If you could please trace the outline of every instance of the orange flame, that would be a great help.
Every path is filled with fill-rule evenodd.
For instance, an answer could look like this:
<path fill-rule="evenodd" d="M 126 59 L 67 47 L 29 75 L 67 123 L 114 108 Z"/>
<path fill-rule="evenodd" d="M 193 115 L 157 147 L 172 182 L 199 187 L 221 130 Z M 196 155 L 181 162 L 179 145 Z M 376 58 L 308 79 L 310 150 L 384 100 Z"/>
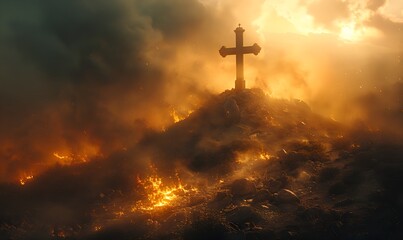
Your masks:
<path fill-rule="evenodd" d="M 183 111 L 179 112 L 177 110 L 173 109 L 172 110 L 170 114 L 170 115 L 174 121 L 174 123 L 180 122 L 181 121 L 185 119 L 191 115 L 194 111 L 192 110 Z"/>
<path fill-rule="evenodd" d="M 68 154 L 64 154 L 56 152 L 54 152 L 53 155 L 56 159 L 57 158 L 59 163 L 63 165 L 71 165 L 85 163 L 92 157 L 99 155 L 96 153 L 91 152 L 91 153 L 74 154 L 72 153 Z"/>
<path fill-rule="evenodd" d="M 175 201 L 181 200 L 186 194 L 198 192 L 197 188 L 187 186 L 182 184 L 178 176 L 176 176 L 178 181 L 177 183 L 170 186 L 166 186 L 161 178 L 155 174 L 148 177 L 144 180 L 138 178 L 138 183 L 142 185 L 146 191 L 147 197 L 146 201 L 141 201 L 137 202 L 136 206 L 133 210 L 137 209 L 144 210 L 153 210 L 171 205 Z"/>
<path fill-rule="evenodd" d="M 32 180 L 34 177 L 33 175 L 30 175 L 23 177 L 19 179 L 19 181 L 22 186 L 26 184 L 27 182 Z"/>
<path fill-rule="evenodd" d="M 53 153 L 53 157 L 54 156 L 59 159 L 65 159 L 69 157 L 69 156 L 62 155 L 58 153 L 54 152 L 56 153 Z"/>

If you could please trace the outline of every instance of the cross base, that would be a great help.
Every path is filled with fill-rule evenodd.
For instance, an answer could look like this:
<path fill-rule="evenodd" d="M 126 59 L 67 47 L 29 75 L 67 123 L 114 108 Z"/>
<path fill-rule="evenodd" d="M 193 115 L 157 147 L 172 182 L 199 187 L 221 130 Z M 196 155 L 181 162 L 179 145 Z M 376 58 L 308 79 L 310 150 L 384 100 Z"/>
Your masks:
<path fill-rule="evenodd" d="M 245 88 L 245 80 L 240 79 L 236 79 L 238 80 L 235 80 L 235 89 L 238 90 L 244 90 Z"/>

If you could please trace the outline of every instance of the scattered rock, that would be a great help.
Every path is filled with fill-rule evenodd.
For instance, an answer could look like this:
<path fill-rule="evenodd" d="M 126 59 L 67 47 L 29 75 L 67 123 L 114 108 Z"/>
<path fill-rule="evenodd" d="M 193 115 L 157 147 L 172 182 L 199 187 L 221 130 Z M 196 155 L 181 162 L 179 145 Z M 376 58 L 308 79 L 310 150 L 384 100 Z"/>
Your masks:
<path fill-rule="evenodd" d="M 275 232 L 271 230 L 267 229 L 254 229 L 256 230 L 246 231 L 244 234 L 244 238 L 240 238 L 242 239 L 251 240 L 270 240 L 275 239 Z M 239 238 L 238 238 L 236 239 L 241 239 Z"/>
<path fill-rule="evenodd" d="M 272 177 L 271 179 L 269 179 L 266 183 L 267 189 L 272 193 L 276 193 L 281 190 L 284 186 L 283 187 L 284 183 L 282 181 L 273 179 Z"/>
<path fill-rule="evenodd" d="M 288 239 L 286 240 L 293 239 L 297 239 L 294 237 L 298 234 L 296 232 L 289 230 L 285 229 L 280 231 L 276 234 L 278 237 L 278 239 Z"/>
<path fill-rule="evenodd" d="M 202 196 L 198 195 L 196 196 L 192 196 L 190 197 L 188 206 L 195 206 L 200 204 L 206 201 L 206 198 Z"/>
<path fill-rule="evenodd" d="M 362 174 L 360 170 L 352 170 L 345 172 L 342 178 L 343 183 L 350 186 L 355 186 L 361 182 L 362 178 Z"/>
<path fill-rule="evenodd" d="M 168 232 L 172 229 L 173 229 L 177 226 L 183 224 L 187 221 L 188 217 L 188 213 L 185 211 L 180 211 L 175 213 L 174 213 L 167 217 L 160 227 L 160 231 L 164 232 Z"/>
<path fill-rule="evenodd" d="M 210 202 L 208 204 L 209 207 L 220 209 L 224 208 L 229 205 L 232 201 L 232 195 L 227 192 L 217 192 L 217 193 L 214 199 Z"/>
<path fill-rule="evenodd" d="M 310 207 L 312 208 L 302 209 L 301 211 L 298 215 L 301 219 L 301 220 L 309 222 L 314 224 L 318 219 L 322 218 L 324 214 L 323 210 L 318 207 Z"/>
<path fill-rule="evenodd" d="M 193 222 L 191 226 L 184 231 L 183 238 L 185 240 L 203 240 L 207 239 L 216 240 L 227 239 L 229 230 L 226 227 L 226 226 L 216 219 L 204 219 L 206 220 L 201 220 Z M 168 238 L 171 239 L 173 238 Z"/>
<path fill-rule="evenodd" d="M 353 204 L 354 204 L 354 200 L 350 199 L 347 199 L 340 201 L 334 204 L 334 207 L 344 207 L 349 206 Z"/>
<path fill-rule="evenodd" d="M 85 239 L 93 240 L 104 239 L 119 239 L 124 240 L 135 239 L 139 239 L 147 233 L 151 231 L 150 227 L 146 224 L 136 224 L 132 222 L 125 222 L 121 220 L 115 222 L 111 225 L 106 226 L 98 231 L 91 232 L 90 235 L 86 236 Z M 72 239 L 72 237 L 60 237 L 63 235 L 57 236 L 57 235 L 52 239 Z M 39 239 L 49 239 L 50 235 L 46 237 L 42 235 Z M 20 238 L 17 239 L 33 239 L 32 236 Z M 65 234 L 65 231 L 61 231 L 60 234 Z M 143 218 L 144 222 L 147 221 Z M 0 235 L 1 237 L 5 235 Z"/>
<path fill-rule="evenodd" d="M 266 239 L 268 240 L 275 239 L 275 232 L 273 230 L 266 228 L 261 231 L 260 232 L 259 237 L 261 237 L 257 239 Z"/>
<path fill-rule="evenodd" d="M 290 152 L 278 154 L 280 155 L 280 162 L 285 170 L 287 170 L 287 172 L 295 170 L 304 164 L 308 159 L 306 155 L 305 154 L 294 151 L 290 151 Z"/>
<path fill-rule="evenodd" d="M 234 98 L 230 98 L 226 100 L 223 106 L 224 112 L 225 117 L 228 123 L 237 123 L 240 121 L 241 117 L 239 106 Z"/>
<path fill-rule="evenodd" d="M 225 199 L 226 198 L 231 197 L 229 193 L 224 191 L 220 191 L 222 192 L 217 192 L 215 198 L 214 197 L 213 201 L 220 201 Z"/>
<path fill-rule="evenodd" d="M 329 181 L 333 179 L 340 173 L 340 169 L 332 167 L 325 167 L 327 168 L 323 168 L 319 174 L 319 181 L 321 182 L 325 182 Z"/>
<path fill-rule="evenodd" d="M 260 190 L 255 194 L 255 195 L 253 199 L 254 204 L 255 203 L 258 203 L 266 201 L 270 201 L 273 200 L 273 196 L 268 190 L 264 189 Z"/>
<path fill-rule="evenodd" d="M 347 186 L 341 182 L 333 184 L 329 189 L 328 192 L 329 195 L 340 195 L 345 193 L 346 191 Z"/>
<path fill-rule="evenodd" d="M 253 194 L 256 192 L 256 188 L 253 182 L 246 179 L 238 179 L 233 182 L 230 187 L 231 194 L 235 197 L 240 197 Z"/>
<path fill-rule="evenodd" d="M 277 194 L 277 202 L 280 204 L 296 204 L 300 203 L 300 200 L 295 193 L 290 190 L 286 189 L 281 189 Z"/>
<path fill-rule="evenodd" d="M 319 207 L 312 207 L 305 209 L 301 210 L 298 214 L 298 216 L 301 220 L 311 224 L 322 224 L 322 226 L 330 226 L 336 223 L 340 222 L 340 221 L 342 217 L 339 211 L 330 210 L 326 210 Z"/>
<path fill-rule="evenodd" d="M 242 206 L 235 208 L 233 211 L 229 212 L 227 216 L 227 220 L 234 223 L 240 227 L 241 229 L 247 226 L 248 224 L 246 223 L 260 223 L 263 219 L 261 215 L 253 208 L 249 206 Z"/>
<path fill-rule="evenodd" d="M 312 176 L 308 173 L 305 171 L 301 171 L 298 175 L 298 180 L 302 181 L 306 181 L 311 180 Z"/>

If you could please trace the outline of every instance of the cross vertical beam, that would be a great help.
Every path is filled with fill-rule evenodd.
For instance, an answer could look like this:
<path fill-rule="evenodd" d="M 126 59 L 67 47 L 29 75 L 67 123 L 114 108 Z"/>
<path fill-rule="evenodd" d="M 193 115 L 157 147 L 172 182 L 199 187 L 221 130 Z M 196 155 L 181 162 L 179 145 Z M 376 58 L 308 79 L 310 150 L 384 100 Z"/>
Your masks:
<path fill-rule="evenodd" d="M 243 34 L 245 30 L 239 26 L 239 27 L 234 30 L 234 31 L 236 35 L 236 72 L 235 89 L 245 89 L 244 70 L 244 58 L 242 50 L 243 48 Z"/>
<path fill-rule="evenodd" d="M 236 41 L 235 48 L 226 48 L 224 45 L 219 51 L 219 52 L 222 57 L 226 57 L 228 55 L 236 55 L 236 72 L 235 89 L 237 90 L 241 90 L 245 89 L 244 70 L 244 56 L 242 55 L 252 53 L 257 56 L 261 49 L 261 47 L 256 44 L 256 43 L 251 46 L 248 46 L 244 47 L 243 44 L 243 33 L 246 31 L 239 25 L 234 31 L 236 35 Z"/>

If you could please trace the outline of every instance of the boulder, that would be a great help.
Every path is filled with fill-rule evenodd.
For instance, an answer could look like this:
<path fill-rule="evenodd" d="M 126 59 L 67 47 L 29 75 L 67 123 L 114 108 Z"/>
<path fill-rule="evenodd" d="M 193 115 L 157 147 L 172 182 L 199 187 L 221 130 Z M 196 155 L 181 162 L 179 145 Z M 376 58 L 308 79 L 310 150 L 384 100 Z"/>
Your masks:
<path fill-rule="evenodd" d="M 268 190 L 264 189 L 262 189 L 257 192 L 253 198 L 253 202 L 256 203 L 264 202 L 265 201 L 269 201 L 273 200 L 273 196 Z"/>
<path fill-rule="evenodd" d="M 330 186 L 329 191 L 328 189 L 328 194 L 332 196 L 336 195 L 340 195 L 346 193 L 346 189 L 349 187 L 347 186 L 342 182 L 338 182 Z"/>
<path fill-rule="evenodd" d="M 217 193 L 213 200 L 211 200 L 208 204 L 209 207 L 213 208 L 220 209 L 224 208 L 230 204 L 231 204 L 232 200 L 232 195 L 227 192 L 217 192 Z"/>
<path fill-rule="evenodd" d="M 319 174 L 319 181 L 321 182 L 325 182 L 329 181 L 333 179 L 339 174 L 340 170 L 340 169 L 332 167 L 325 167 L 327 168 L 323 168 Z"/>
<path fill-rule="evenodd" d="M 298 175 L 298 180 L 301 181 L 307 181 L 312 179 L 312 176 L 310 174 L 305 171 L 301 171 Z"/>
<path fill-rule="evenodd" d="M 299 204 L 300 202 L 300 200 L 296 194 L 290 190 L 286 189 L 281 189 L 277 194 L 277 202 L 280 204 Z"/>
<path fill-rule="evenodd" d="M 183 237 L 184 240 L 203 240 L 208 239 L 215 240 L 228 239 L 228 233 L 229 231 L 226 226 L 217 219 L 208 218 L 208 219 L 194 221 L 193 223 L 184 230 Z M 163 239 L 172 239 L 173 237 L 171 236 Z"/>
<path fill-rule="evenodd" d="M 285 188 L 288 184 L 288 178 L 285 176 L 283 176 L 278 179 L 270 178 L 270 179 L 266 181 L 265 185 L 269 191 L 269 192 L 273 193 L 277 193 L 279 191 L 283 188 Z"/>
<path fill-rule="evenodd" d="M 231 124 L 233 123 L 237 123 L 240 121 L 241 117 L 239 106 L 234 98 L 230 98 L 226 100 L 223 106 L 224 114 L 226 121 Z"/>
<path fill-rule="evenodd" d="M 263 220 L 262 216 L 253 208 L 250 206 L 240 206 L 228 213 L 227 218 L 228 221 L 234 223 L 240 227 L 241 228 L 245 228 L 248 224 L 252 223 L 254 224 L 259 223 Z"/>
<path fill-rule="evenodd" d="M 206 198 L 205 197 L 196 195 L 197 196 L 192 196 L 189 198 L 189 202 L 188 206 L 193 206 L 198 205 L 202 203 L 206 202 Z"/>
<path fill-rule="evenodd" d="M 236 180 L 231 184 L 230 189 L 231 194 L 235 197 L 241 197 L 253 194 L 256 192 L 256 188 L 254 183 L 253 182 L 246 179 L 239 179 L 237 180 Z"/>

